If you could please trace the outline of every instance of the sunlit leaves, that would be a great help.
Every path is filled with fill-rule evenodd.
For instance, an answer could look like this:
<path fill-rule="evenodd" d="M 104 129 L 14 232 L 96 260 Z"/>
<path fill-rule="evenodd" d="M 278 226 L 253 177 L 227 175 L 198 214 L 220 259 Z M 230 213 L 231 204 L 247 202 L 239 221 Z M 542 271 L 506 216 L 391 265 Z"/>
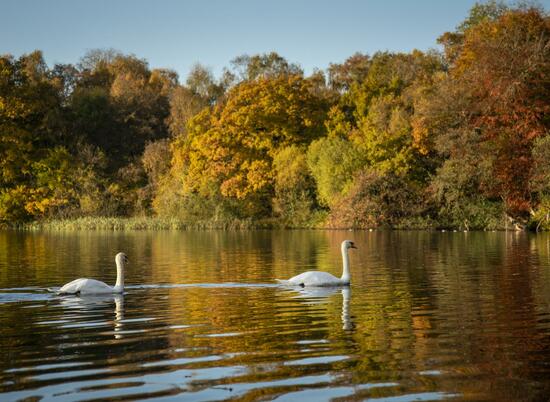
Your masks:
<path fill-rule="evenodd" d="M 307 158 L 307 164 L 315 180 L 317 188 L 317 195 L 321 204 L 325 206 L 331 206 L 337 201 L 341 194 L 347 190 L 353 181 L 354 173 L 365 164 L 360 153 L 353 143 L 344 139 L 337 137 L 321 138 L 313 142 L 308 149 Z"/>
<path fill-rule="evenodd" d="M 173 70 L 150 69 L 146 60 L 112 50 L 89 51 L 77 66 L 57 65 L 49 69 L 39 51 L 18 58 L 0 56 L 0 221 L 13 221 L 53 216 L 140 214 L 156 213 L 188 220 L 230 222 L 234 219 L 263 219 L 289 226 L 307 226 L 316 216 L 328 215 L 332 223 L 356 226 L 399 225 L 415 214 L 432 223 L 435 218 L 441 225 L 467 228 L 496 227 L 495 220 L 504 219 L 503 206 L 508 215 L 525 223 L 530 215 L 547 220 L 549 192 L 546 141 L 550 127 L 550 22 L 545 12 L 529 5 L 513 7 L 494 1 L 474 5 L 469 16 L 455 30 L 440 37 L 445 53 L 429 52 L 354 54 L 345 61 L 306 77 L 300 67 L 275 53 L 238 56 L 218 79 L 204 66 L 196 64 L 182 84 Z"/>
<path fill-rule="evenodd" d="M 193 189 L 210 188 L 205 183 L 209 181 L 218 183 L 222 196 L 244 199 L 253 195 L 263 197 L 273 193 L 273 175 L 272 162 L 279 149 L 294 144 L 305 144 L 322 134 L 327 107 L 323 100 L 315 97 L 310 91 L 309 83 L 299 76 L 283 76 L 275 78 L 261 78 L 254 81 L 244 82 L 229 91 L 226 102 L 215 107 L 208 119 L 204 113 L 191 120 L 189 127 L 188 140 L 184 143 L 188 150 L 189 166 L 188 186 Z"/>
<path fill-rule="evenodd" d="M 509 10 L 498 8 L 482 18 L 474 18 L 472 23 L 464 25 L 461 35 L 460 46 L 453 56 L 451 74 L 447 87 L 454 87 L 453 91 L 467 94 L 468 103 L 455 107 L 459 98 L 452 99 L 453 109 L 465 111 L 460 125 L 464 134 L 472 130 L 477 131 L 483 140 L 490 145 L 486 148 L 491 155 L 485 155 L 476 150 L 477 158 L 495 158 L 490 168 L 492 175 L 492 192 L 497 194 L 505 200 L 508 213 L 515 217 L 525 217 L 532 206 L 532 198 L 528 185 L 532 167 L 531 148 L 534 139 L 548 132 L 549 126 L 547 117 L 550 111 L 549 73 L 550 69 L 550 21 L 539 10 L 532 8 Z"/>
<path fill-rule="evenodd" d="M 315 184 L 307 165 L 306 150 L 304 146 L 292 145 L 280 150 L 273 160 L 273 167 L 275 171 L 275 197 L 273 201 L 275 214 L 281 219 L 284 225 L 291 227 L 303 227 L 310 224 L 311 218 L 315 205 Z"/>

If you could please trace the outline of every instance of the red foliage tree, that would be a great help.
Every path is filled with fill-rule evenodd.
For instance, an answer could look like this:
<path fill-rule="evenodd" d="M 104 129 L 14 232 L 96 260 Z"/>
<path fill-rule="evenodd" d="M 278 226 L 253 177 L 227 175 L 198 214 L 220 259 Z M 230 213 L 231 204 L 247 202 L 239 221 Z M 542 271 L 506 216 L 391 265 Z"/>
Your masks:
<path fill-rule="evenodd" d="M 459 56 L 455 59 L 450 72 L 457 85 L 466 86 L 475 104 L 476 113 L 472 114 L 467 125 L 480 133 L 483 141 L 490 141 L 494 155 L 492 191 L 504 199 L 508 213 L 517 217 L 527 214 L 532 205 L 529 184 L 532 166 L 531 150 L 534 139 L 548 133 L 550 105 L 550 19 L 537 9 L 507 10 L 497 19 L 487 19 L 465 30 Z"/>

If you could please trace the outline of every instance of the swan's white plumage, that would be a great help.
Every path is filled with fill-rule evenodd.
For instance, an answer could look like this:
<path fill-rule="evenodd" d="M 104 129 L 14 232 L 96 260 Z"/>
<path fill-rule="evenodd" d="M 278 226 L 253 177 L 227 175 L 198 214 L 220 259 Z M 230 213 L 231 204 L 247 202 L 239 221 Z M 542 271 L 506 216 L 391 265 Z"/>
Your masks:
<path fill-rule="evenodd" d="M 286 285 L 301 286 L 315 286 L 319 287 L 328 286 L 336 286 L 349 285 L 349 281 L 343 281 L 340 279 L 329 273 L 321 271 L 309 271 L 300 274 L 291 278 L 287 280 L 283 280 L 277 279 L 278 282 Z"/>
<path fill-rule="evenodd" d="M 84 294 L 95 294 L 116 293 L 120 293 L 120 291 L 115 291 L 114 288 L 108 285 L 103 282 L 93 279 L 84 278 L 80 278 L 72 281 L 66 284 L 60 289 L 59 289 L 58 293 L 71 294 L 75 294 L 79 293 Z"/>
<path fill-rule="evenodd" d="M 349 258 L 348 253 L 348 248 L 356 248 L 353 242 L 349 240 L 344 240 L 341 245 L 341 248 L 343 264 L 343 270 L 342 277 L 338 278 L 329 273 L 320 271 L 310 271 L 302 273 L 287 280 L 283 280 L 277 279 L 278 282 L 285 285 L 298 286 L 326 287 L 335 286 L 346 286 L 350 284 Z"/>
<path fill-rule="evenodd" d="M 118 253 L 115 258 L 117 270 L 117 278 L 115 286 L 110 286 L 103 282 L 94 279 L 82 278 L 71 281 L 60 288 L 56 293 L 63 294 L 103 294 L 122 293 L 124 290 L 124 268 L 128 260 L 127 256 L 123 253 Z"/>

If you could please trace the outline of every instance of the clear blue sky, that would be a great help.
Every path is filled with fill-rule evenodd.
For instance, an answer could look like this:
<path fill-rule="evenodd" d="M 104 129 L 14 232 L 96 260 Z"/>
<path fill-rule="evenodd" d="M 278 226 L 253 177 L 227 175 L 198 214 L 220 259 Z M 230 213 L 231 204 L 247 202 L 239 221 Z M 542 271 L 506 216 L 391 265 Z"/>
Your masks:
<path fill-rule="evenodd" d="M 0 54 L 9 53 L 17 57 L 37 49 L 42 50 L 49 65 L 57 62 L 76 63 L 89 49 L 112 48 L 146 59 L 152 68 L 162 67 L 176 70 L 183 82 L 191 66 L 198 62 L 210 68 L 218 76 L 234 57 L 244 54 L 254 54 L 275 51 L 288 60 L 302 66 L 308 75 L 315 68 L 326 69 L 330 63 L 340 63 L 356 52 L 371 54 L 379 50 L 399 51 L 424 50 L 437 47 L 436 38 L 445 31 L 452 30 L 466 17 L 475 0 L 269 0 L 48 0 L 0 0 Z M 539 1 L 548 11 L 550 0 Z"/>

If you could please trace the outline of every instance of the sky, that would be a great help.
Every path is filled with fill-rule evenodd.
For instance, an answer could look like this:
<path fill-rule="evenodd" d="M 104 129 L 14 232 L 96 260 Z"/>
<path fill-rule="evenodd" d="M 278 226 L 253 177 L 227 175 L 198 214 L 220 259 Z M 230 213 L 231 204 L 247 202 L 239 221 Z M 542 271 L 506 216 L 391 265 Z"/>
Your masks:
<path fill-rule="evenodd" d="M 199 63 L 211 69 L 216 76 L 220 76 L 224 67 L 229 67 L 231 59 L 244 54 L 252 55 L 274 51 L 290 62 L 299 64 L 308 75 L 316 69 L 326 69 L 330 63 L 341 63 L 356 52 L 371 54 L 377 51 L 409 52 L 414 49 L 425 50 L 437 47 L 436 38 L 443 33 L 454 29 L 467 15 L 475 0 L 260 0 L 0 0 L 0 54 L 11 54 L 16 57 L 40 49 L 50 67 L 55 63 L 77 63 L 88 50 L 112 48 L 147 60 L 151 68 L 169 68 L 175 70 L 183 82 L 194 64 Z M 550 10 L 550 0 L 538 1 L 546 10 Z"/>

